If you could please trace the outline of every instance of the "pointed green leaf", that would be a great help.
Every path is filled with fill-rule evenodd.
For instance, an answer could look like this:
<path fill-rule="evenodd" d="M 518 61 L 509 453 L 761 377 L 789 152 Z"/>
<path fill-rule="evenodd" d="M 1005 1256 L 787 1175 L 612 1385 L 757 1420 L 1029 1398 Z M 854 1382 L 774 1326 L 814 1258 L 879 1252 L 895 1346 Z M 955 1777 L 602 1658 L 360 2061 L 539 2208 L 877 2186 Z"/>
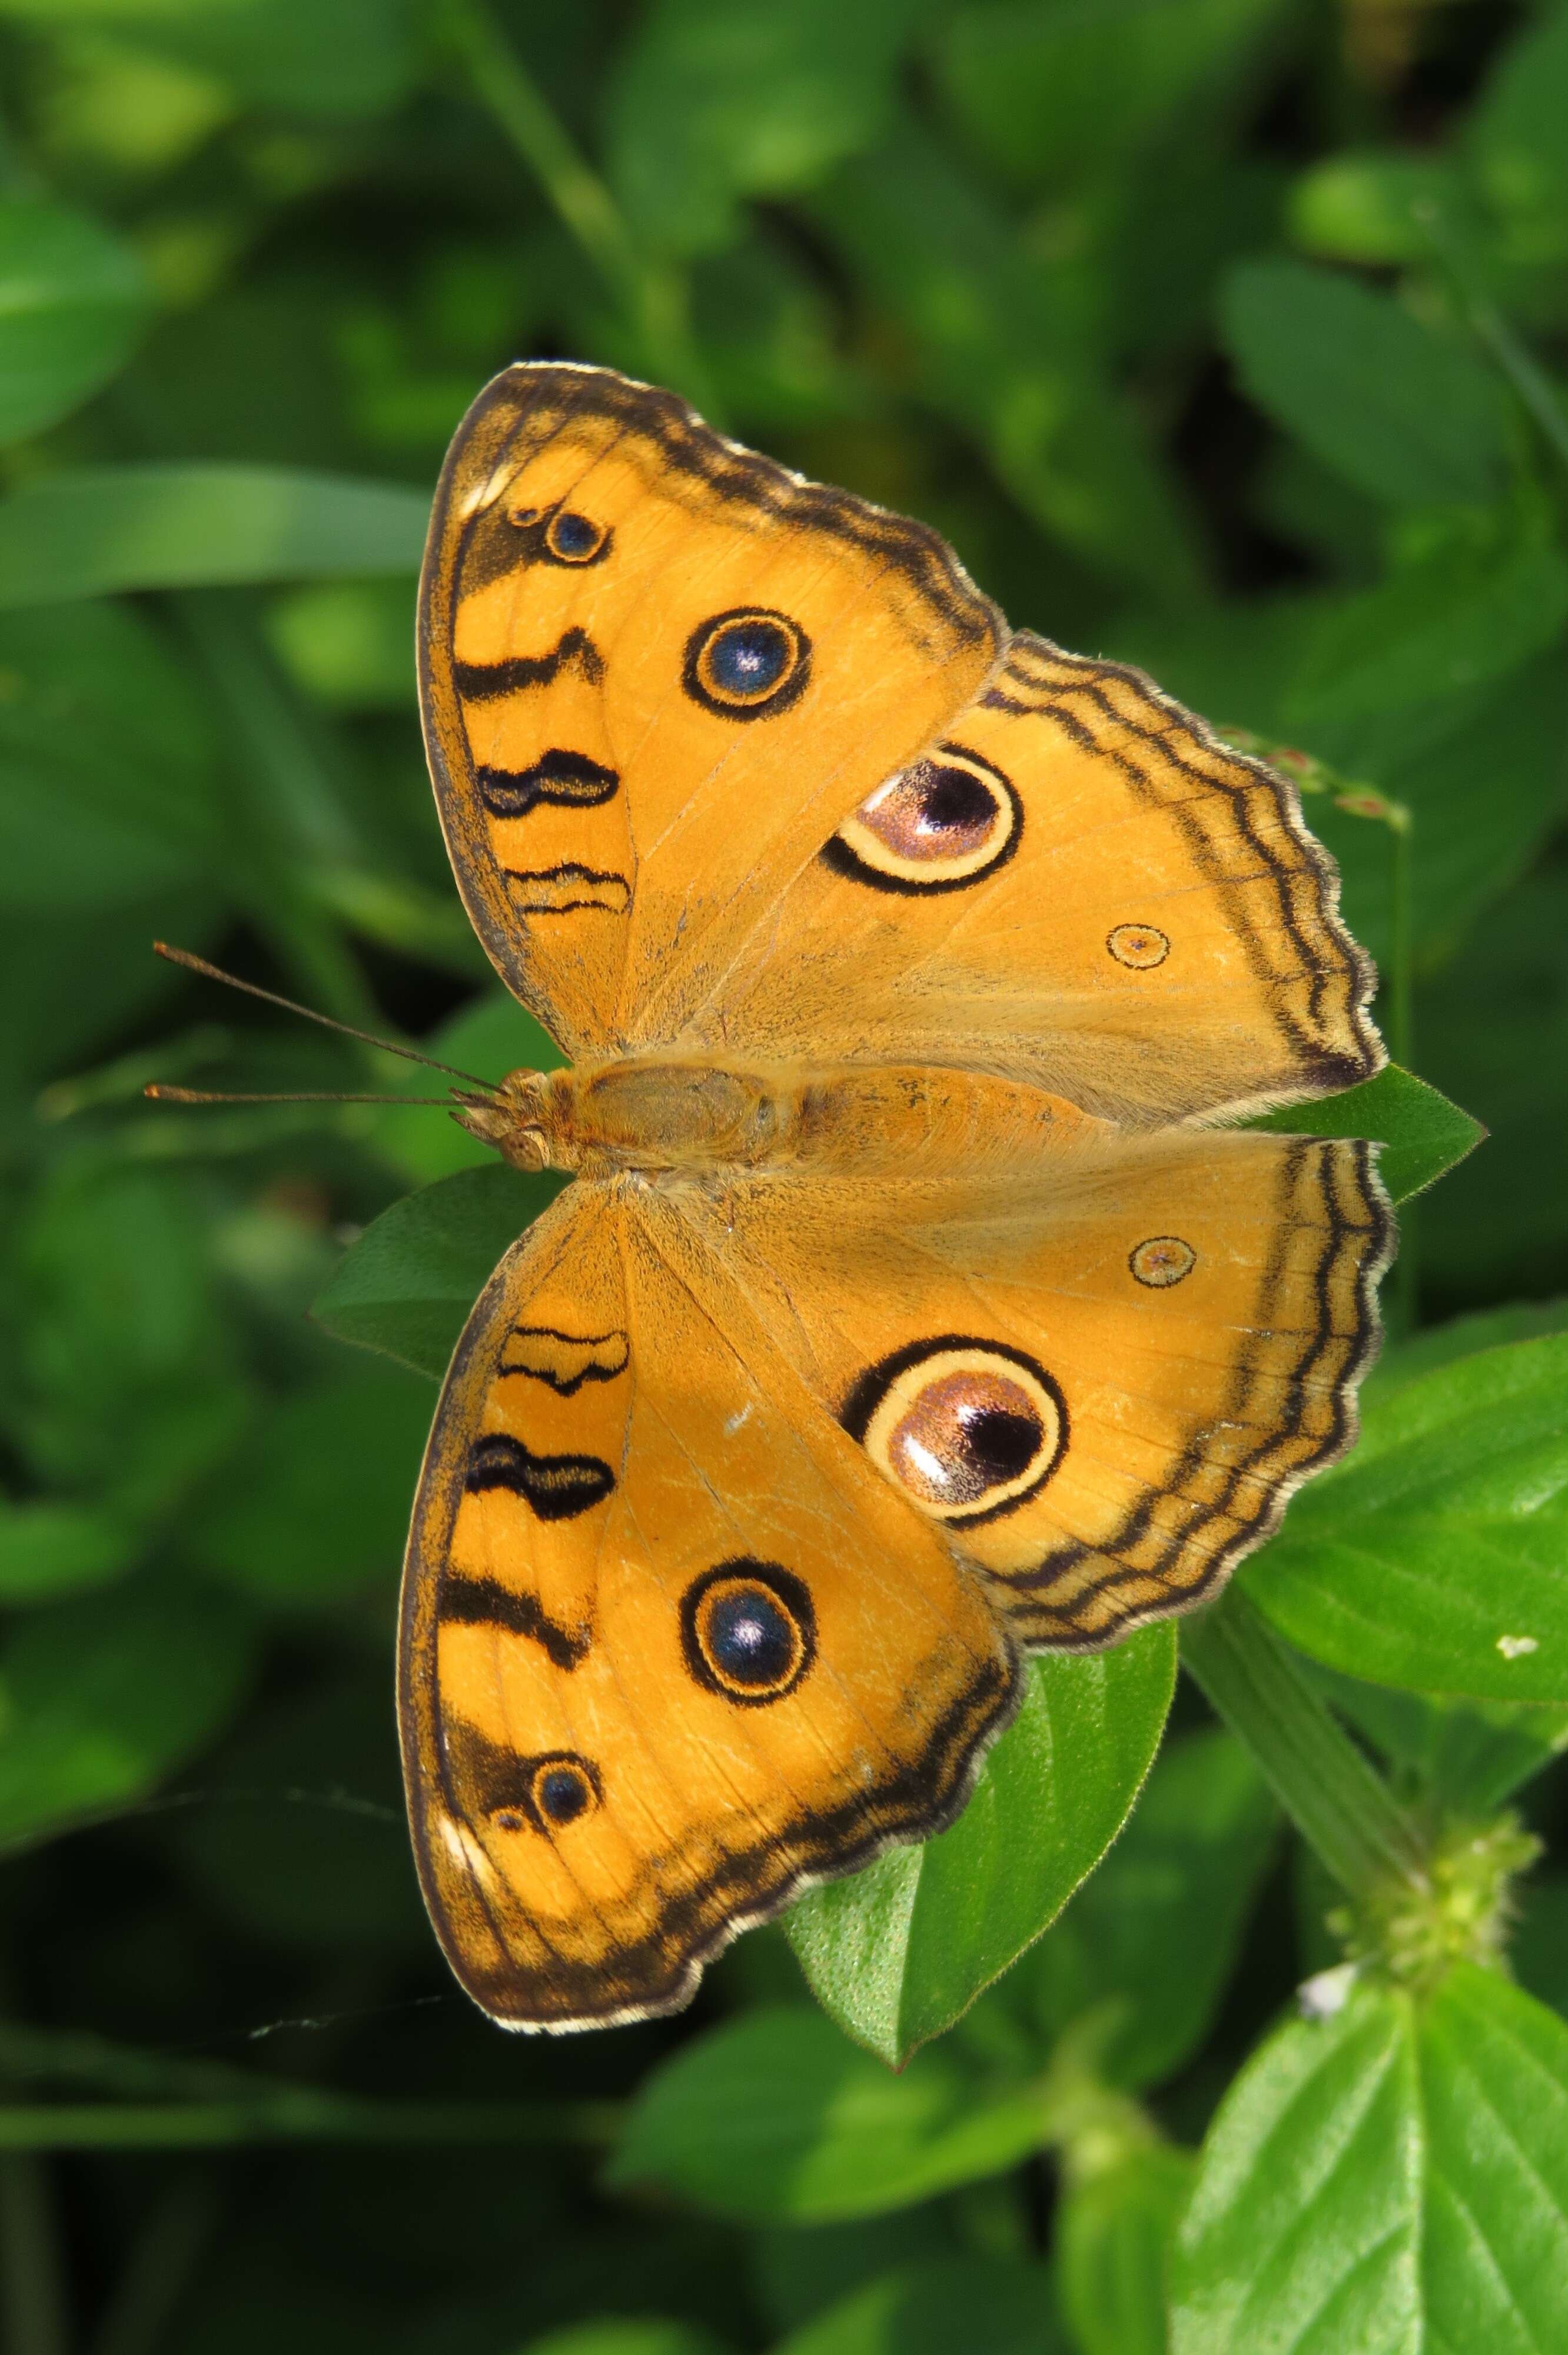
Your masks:
<path fill-rule="evenodd" d="M 1481 1124 L 1434 1088 L 1397 1064 L 1390 1064 L 1371 1081 L 1316 1102 L 1285 1107 L 1252 1120 L 1246 1125 L 1285 1134 L 1371 1138 L 1384 1145 L 1379 1158 L 1379 1173 L 1392 1200 L 1397 1204 L 1424 1190 L 1472 1150 L 1484 1135 Z"/>
<path fill-rule="evenodd" d="M 948 2027 L 1044 1930 L 1107 1849 L 1128 1815 L 1159 1744 L 1174 1683 L 1175 1648 L 1171 1628 L 1145 1630 L 1110 1651 L 1092 1657 L 1050 1656 L 1033 1662 L 1020 1714 L 989 1756 L 967 1808 L 952 1829 L 919 1846 L 891 1850 L 863 1873 L 809 1892 L 786 1919 L 790 1941 L 817 1997 L 848 2033 L 894 2066 Z"/>

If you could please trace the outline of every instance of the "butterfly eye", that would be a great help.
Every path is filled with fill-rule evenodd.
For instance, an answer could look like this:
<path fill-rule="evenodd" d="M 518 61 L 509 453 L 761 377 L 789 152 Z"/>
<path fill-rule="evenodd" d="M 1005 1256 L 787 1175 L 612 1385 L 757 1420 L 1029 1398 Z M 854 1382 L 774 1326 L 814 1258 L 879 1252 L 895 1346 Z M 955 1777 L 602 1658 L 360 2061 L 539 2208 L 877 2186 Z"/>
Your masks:
<path fill-rule="evenodd" d="M 571 565 L 589 564 L 607 551 L 610 536 L 608 527 L 577 512 L 564 509 L 556 512 L 551 518 L 545 533 L 545 544 L 549 553 L 560 562 Z"/>
<path fill-rule="evenodd" d="M 1012 1509 L 1036 1492 L 1060 1463 L 1067 1444 L 1067 1412 L 1060 1389 L 1044 1369 L 1025 1354 L 959 1337 L 945 1337 L 902 1350 L 873 1368 L 858 1385 L 843 1412 L 844 1426 L 863 1444 L 874 1463 L 928 1516 L 953 1524 L 979 1521 Z"/>
<path fill-rule="evenodd" d="M 754 1706 L 779 1700 L 795 1688 L 810 1665 L 815 1652 L 814 1614 L 805 1583 L 779 1566 L 744 1558 L 716 1566 L 694 1582 L 682 1601 L 682 1639 L 688 1667 L 698 1682 L 736 1702 Z"/>
<path fill-rule="evenodd" d="M 1150 1288 L 1168 1288 L 1181 1282 L 1193 1269 L 1198 1256 L 1192 1247 L 1179 1236 L 1160 1236 L 1150 1238 L 1138 1244 L 1129 1254 L 1128 1268 L 1137 1282 Z"/>
<path fill-rule="evenodd" d="M 802 628 L 787 615 L 764 609 L 736 609 L 700 623 L 687 641 L 683 674 L 684 691 L 705 709 L 726 718 L 748 719 L 787 709 L 802 694 L 810 677 L 810 645 Z"/>
<path fill-rule="evenodd" d="M 881 890 L 910 893 L 959 890 L 989 875 L 1015 852 L 1022 828 L 1022 806 L 1010 781 L 989 763 L 958 747 L 945 745 L 887 779 L 835 835 L 824 855 L 838 870 Z"/>
<path fill-rule="evenodd" d="M 1169 954 L 1171 945 L 1169 936 L 1153 925 L 1139 922 L 1128 922 L 1118 925 L 1107 937 L 1107 947 L 1112 957 L 1124 965 L 1136 970 L 1151 969 L 1162 964 Z"/>

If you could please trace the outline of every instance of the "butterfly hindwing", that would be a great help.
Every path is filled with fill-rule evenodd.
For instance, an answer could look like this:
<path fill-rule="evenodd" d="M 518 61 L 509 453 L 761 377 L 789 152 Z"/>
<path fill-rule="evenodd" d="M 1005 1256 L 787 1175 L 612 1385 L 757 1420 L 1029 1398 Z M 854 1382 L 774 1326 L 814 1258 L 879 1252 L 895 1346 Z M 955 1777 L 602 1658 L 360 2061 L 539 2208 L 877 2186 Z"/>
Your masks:
<path fill-rule="evenodd" d="M 1141 1621 L 1192 1606 L 1272 1530 L 1293 1487 L 1342 1451 L 1354 1433 L 1353 1389 L 1377 1342 L 1374 1283 L 1392 1245 L 1392 1221 L 1365 1144 L 1262 1135 L 1192 1133 L 1131 1142 L 1081 1135 L 1012 1173 L 910 1181 L 762 1178 L 733 1185 L 709 1211 L 687 1199 L 714 1268 L 744 1288 L 819 1398 L 911 1508 L 995 1579 L 993 1600 L 1024 1645 L 1097 1647 Z"/>
<path fill-rule="evenodd" d="M 439 1409 L 414 1518 L 405 1592 L 401 1708 L 410 1809 L 426 1900 L 456 1973 L 483 2008 L 511 2025 L 576 2028 L 673 2008 L 689 1998 L 701 1966 L 738 1928 L 768 1916 L 807 1880 L 849 1870 L 890 1839 L 920 1837 L 956 1813 L 979 1752 L 1013 1703 L 1015 1651 L 976 1578 L 903 1504 L 741 1312 L 718 1326 L 687 1288 L 690 1228 L 670 1207 L 612 1186 L 578 1186 L 506 1257 L 469 1322 Z"/>

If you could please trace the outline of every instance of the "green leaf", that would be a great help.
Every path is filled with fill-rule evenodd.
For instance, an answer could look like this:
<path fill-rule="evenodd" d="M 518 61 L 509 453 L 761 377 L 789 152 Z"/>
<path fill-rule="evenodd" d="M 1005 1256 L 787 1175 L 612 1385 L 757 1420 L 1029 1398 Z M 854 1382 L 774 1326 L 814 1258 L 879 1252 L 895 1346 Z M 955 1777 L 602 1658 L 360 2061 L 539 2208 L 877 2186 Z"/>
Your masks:
<path fill-rule="evenodd" d="M 536 1020 L 508 994 L 497 988 L 476 998 L 420 1044 L 425 1051 L 447 1064 L 486 1079 L 498 1080 L 515 1069 L 557 1069 L 563 1060 L 559 1050 Z M 422 1185 L 466 1167 L 495 1167 L 495 1153 L 450 1118 L 444 1119 L 429 1108 L 403 1110 L 378 1108 L 366 1132 L 377 1149 L 411 1182 Z M 431 1092 L 432 1075 L 417 1065 L 408 1064 L 387 1081 L 390 1091 L 418 1096 Z"/>
<path fill-rule="evenodd" d="M 519 2355 L 726 2355 L 729 2344 L 704 2328 L 668 2318 L 637 2317 L 591 2321 L 567 2327 L 528 2340 Z"/>
<path fill-rule="evenodd" d="M 1240 1743 L 1216 1728 L 1167 1743 L 1118 1841 L 1070 1909 L 998 1992 L 1015 2019 L 1027 2021 L 1036 2044 L 1046 2049 L 1088 2014 L 1099 2015 L 1093 2052 L 1097 2073 L 1113 2085 L 1136 2090 L 1168 2079 L 1200 2044 L 1222 1998 L 1276 1832 L 1278 1817 L 1260 1773 Z"/>
<path fill-rule="evenodd" d="M 0 0 L 0 17 L 47 27 L 51 32 L 101 30 L 150 51 L 212 73 L 245 98 L 309 116 L 361 116 L 381 112 L 404 93 L 418 62 L 415 0 L 334 0 L 327 11 L 307 0 Z"/>
<path fill-rule="evenodd" d="M 86 1507 L 58 1500 L 41 1499 L 0 1507 L 0 1604 L 14 1606 L 48 1601 L 112 1582 L 132 1565 L 138 1549 L 133 1536 L 115 1518 Z"/>
<path fill-rule="evenodd" d="M 443 1376 L 470 1310 L 503 1255 L 560 1190 L 562 1180 L 553 1176 L 525 1177 L 493 1161 L 483 1168 L 461 1171 L 394 1205 L 366 1229 L 313 1307 L 313 1316 L 338 1338 L 378 1350 L 435 1379 Z"/>
<path fill-rule="evenodd" d="M 0 198 L 0 442 L 18 440 L 52 425 L 108 382 L 127 357 L 148 316 L 150 289 L 136 258 L 90 218 L 37 196 L 11 195 Z"/>
<path fill-rule="evenodd" d="M 374 1582 L 388 1593 L 398 1577 L 411 1503 L 430 1418 L 429 1390 L 404 1369 L 366 1364 L 295 1391 L 279 1402 L 222 1468 L 211 1497 L 182 1530 L 182 1553 L 194 1563 L 216 1572 L 261 1602 L 297 1606 L 329 1604 Z"/>
<path fill-rule="evenodd" d="M 1427 1328 L 1387 1348 L 1360 1390 L 1362 1407 L 1382 1401 L 1420 1377 L 1480 1351 L 1568 1331 L 1568 1297 L 1551 1301 L 1524 1301 L 1469 1314 Z"/>
<path fill-rule="evenodd" d="M 759 2009 L 691 2040 L 643 2081 L 606 2180 L 615 2188 L 654 2183 L 712 2212 L 746 2220 L 808 2222 L 874 2215 L 1003 2171 L 1044 2140 L 1044 2122 L 1038 2096 L 1031 2090 L 985 2096 L 949 2051 L 927 2051 L 897 2076 L 849 2041 L 818 2011 L 802 2008 Z"/>
<path fill-rule="evenodd" d="M 1160 2145 L 1066 2185 L 1057 2218 L 1057 2251 L 1063 2307 L 1081 2355 L 1167 2355 L 1167 2285 L 1171 2244 L 1192 2189 L 1196 2162 L 1190 2152 Z"/>
<path fill-rule="evenodd" d="M 1551 1337 L 1478 1353 L 1421 1377 L 1368 1412 L 1358 1449 L 1294 1501 L 1285 1529 L 1241 1572 L 1247 1593 L 1283 1634 L 1313 1658 L 1372 1682 L 1505 1700 L 1568 1703 L 1568 1337 Z"/>
<path fill-rule="evenodd" d="M 1460 1963 L 1424 2004 L 1375 1980 L 1359 1985 L 1331 2019 L 1291 2022 L 1276 2031 L 1230 2090 L 1211 2128 L 1177 2251 L 1171 2355 L 1255 2355 L 1264 2347 L 1361 2355 L 1418 2355 L 1423 2349 L 1484 2350 L 1488 2355 L 1542 2355 L 1562 2343 L 1568 2277 L 1568 2026 L 1502 1977 Z"/>
<path fill-rule="evenodd" d="M 79 919 L 127 903 L 177 893 L 220 867 L 226 846 L 217 744 L 207 712 L 162 634 L 136 613 L 112 605 L 86 604 L 67 613 L 0 613 L 0 907 Z"/>
<path fill-rule="evenodd" d="M 1368 1137 L 1384 1145 L 1378 1169 L 1391 1199 L 1397 1204 L 1425 1189 L 1468 1154 L 1485 1135 L 1479 1124 L 1437 1091 L 1397 1064 L 1390 1064 L 1373 1079 L 1326 1099 L 1281 1108 L 1247 1122 L 1245 1125 L 1290 1135 Z"/>
<path fill-rule="evenodd" d="M 191 462 L 85 468 L 29 482 L 0 506 L 0 609 L 74 600 L 123 591 L 418 572 L 429 507 L 423 494 L 400 485 L 265 466 Z"/>
<path fill-rule="evenodd" d="M 1568 155 L 1564 151 L 1562 124 L 1568 116 L 1568 19 L 1551 12 L 1519 33 L 1500 59 L 1467 126 L 1466 143 L 1478 185 L 1506 229 L 1508 258 L 1528 263 L 1559 264 L 1568 250 Z"/>
<path fill-rule="evenodd" d="M 1158 1746 L 1173 1689 L 1176 1652 L 1171 1628 L 1159 1626 L 1097 1657 L 1046 1657 L 1032 1662 L 1020 1716 L 992 1750 L 965 1812 L 951 1829 L 921 1845 L 893 1849 L 863 1872 L 808 1893 L 786 1917 L 789 1939 L 816 1996 L 844 2030 L 893 2066 L 950 2026 L 1049 1924 L 1113 1839 L 1131 1807 Z"/>
<path fill-rule="evenodd" d="M 138 1582 L 102 1596 L 33 1614 L 17 1625 L 0 1659 L 0 1677 L 9 1704 L 0 1729 L 0 1844 L 10 1845 L 44 1837 L 79 1817 L 143 1797 L 207 1741 L 227 1719 L 248 1673 L 251 1651 L 249 1622 L 228 1598 L 194 1588 Z"/>
<path fill-rule="evenodd" d="M 969 143 L 1022 188 L 1032 190 L 1108 176 L 1182 113 L 1223 113 L 1230 89 L 1267 54 L 1259 37 L 1282 11 L 1270 0 L 993 0 L 948 15 L 935 46 L 940 84 Z"/>
<path fill-rule="evenodd" d="M 1501 402 L 1494 379 L 1467 346 L 1430 329 L 1394 300 L 1330 271 L 1282 259 L 1244 265 L 1230 275 L 1222 302 L 1222 333 L 1247 392 L 1325 464 L 1372 497 L 1397 507 L 1489 502 L 1499 489 L 1505 453 Z"/>
<path fill-rule="evenodd" d="M 1489 1701 L 1461 1702 L 1378 1686 L 1319 1668 L 1317 1678 L 1329 1698 L 1387 1758 L 1404 1785 L 1414 1785 L 1418 1799 L 1446 1816 L 1481 1817 L 1494 1813 L 1521 1784 L 1542 1770 L 1568 1745 L 1568 1703 L 1555 1706 Z"/>
<path fill-rule="evenodd" d="M 773 2355 L 955 2355 L 961 2350 L 1001 2355 L 1065 2355 L 1065 2345 L 1054 2319 L 1051 2275 L 1044 2265 L 999 2257 L 939 2259 L 899 2268 L 863 2286 L 780 2342 Z"/>
<path fill-rule="evenodd" d="M 1482 685 L 1515 671 L 1557 639 L 1568 616 L 1568 563 L 1556 548 L 1542 544 L 1488 552 L 1456 544 L 1396 571 L 1377 586 L 1345 600 L 1313 630 L 1285 710 L 1288 721 L 1309 737 L 1315 729 L 1359 720 Z"/>
<path fill-rule="evenodd" d="M 834 0 L 794 0 L 788 8 L 757 8 L 747 0 L 656 0 L 620 58 L 609 94 L 611 176 L 641 235 L 665 250 L 690 253 L 723 246 L 736 232 L 737 197 L 793 195 L 813 186 L 832 166 L 866 144 L 883 126 L 896 56 L 919 0 L 866 0 L 848 9 Z"/>
<path fill-rule="evenodd" d="M 1293 239 L 1308 251 L 1333 260 L 1377 266 L 1431 260 L 1432 220 L 1453 209 L 1458 198 L 1458 176 L 1451 161 L 1429 151 L 1374 150 L 1330 155 L 1304 171 L 1291 191 L 1288 219 Z"/>
<path fill-rule="evenodd" d="M 1410 1998 L 1375 1985 L 1365 1985 L 1329 2020 L 1293 2020 L 1275 2032 L 1230 2088 L 1209 2131 L 1172 2264 L 1171 2355 L 1259 2355 L 1266 2348 L 1308 2355 L 1420 2355 L 1424 2343 L 1420 2291 L 1421 2152 Z"/>

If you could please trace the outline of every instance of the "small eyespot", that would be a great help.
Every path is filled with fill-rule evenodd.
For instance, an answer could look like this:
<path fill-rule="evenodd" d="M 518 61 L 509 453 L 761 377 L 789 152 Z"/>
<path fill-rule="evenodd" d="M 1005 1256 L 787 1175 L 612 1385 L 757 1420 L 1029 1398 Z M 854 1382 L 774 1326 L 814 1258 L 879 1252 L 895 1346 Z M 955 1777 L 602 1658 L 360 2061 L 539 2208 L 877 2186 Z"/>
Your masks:
<path fill-rule="evenodd" d="M 571 565 L 590 563 L 605 550 L 609 535 L 606 527 L 577 512 L 563 508 L 551 517 L 545 533 L 545 544 L 549 553 L 560 562 Z"/>
<path fill-rule="evenodd" d="M 492 1809 L 490 1820 L 496 1828 L 509 1832 L 531 1829 L 547 1833 L 570 1824 L 599 1806 L 601 1795 L 598 1772 L 589 1761 L 571 1753 L 556 1753 L 514 1762 L 506 1777 L 509 1787 L 503 1804 Z"/>
<path fill-rule="evenodd" d="M 694 1581 L 682 1599 L 681 1614 L 683 1646 L 689 1670 L 700 1684 L 741 1705 L 758 1705 L 779 1700 L 800 1684 L 815 1655 L 815 1614 L 804 1582 L 779 1565 L 743 1557 L 716 1565 Z"/>
<path fill-rule="evenodd" d="M 1162 964 L 1171 951 L 1170 938 L 1161 931 L 1148 923 L 1128 922 L 1117 926 L 1107 937 L 1107 947 L 1111 956 L 1125 966 L 1138 970 L 1150 969 Z"/>
<path fill-rule="evenodd" d="M 876 1465 L 922 1511 L 951 1526 L 973 1523 L 1010 1511 L 1036 1493 L 1058 1466 L 1067 1445 L 1066 1404 L 1057 1383 L 1035 1359 L 995 1343 L 954 1335 L 912 1344 L 882 1361 L 861 1379 L 843 1411 L 842 1421 Z"/>
<path fill-rule="evenodd" d="M 1138 1283 L 1150 1288 L 1168 1288 L 1181 1282 L 1196 1265 L 1197 1254 L 1192 1246 L 1178 1236 L 1159 1236 L 1144 1240 L 1131 1251 L 1128 1261 L 1129 1271 Z"/>
<path fill-rule="evenodd" d="M 956 746 L 943 745 L 885 781 L 839 830 L 823 854 L 837 870 L 879 889 L 908 893 L 947 891 L 963 888 L 988 876 L 1013 854 L 1021 838 L 1023 814 L 1021 801 L 1009 780 L 991 764 Z"/>
<path fill-rule="evenodd" d="M 752 719 L 789 708 L 803 692 L 810 674 L 810 644 L 803 629 L 789 616 L 765 609 L 736 609 L 705 621 L 689 635 L 684 655 L 682 681 L 688 695 L 710 712 L 731 719 Z"/>

